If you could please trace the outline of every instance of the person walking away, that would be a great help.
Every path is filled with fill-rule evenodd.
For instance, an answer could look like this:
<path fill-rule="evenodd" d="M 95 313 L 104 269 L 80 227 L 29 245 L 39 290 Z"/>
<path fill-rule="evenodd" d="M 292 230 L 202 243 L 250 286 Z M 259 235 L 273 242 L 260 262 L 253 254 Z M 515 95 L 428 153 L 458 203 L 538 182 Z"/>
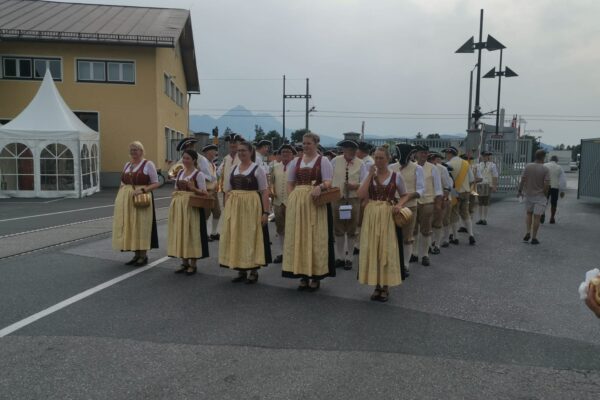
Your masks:
<path fill-rule="evenodd" d="M 563 168 L 557 164 L 558 160 L 557 156 L 553 155 L 548 163 L 544 164 L 549 170 L 550 174 L 550 189 L 548 195 L 548 199 L 550 200 L 551 210 L 550 224 L 554 224 L 556 223 L 555 219 L 559 194 L 561 199 L 564 198 L 566 186 L 566 177 Z M 543 224 L 545 220 L 545 211 L 541 217 L 540 222 Z"/>
<path fill-rule="evenodd" d="M 547 198 L 550 187 L 550 171 L 544 164 L 546 153 L 543 149 L 538 149 L 535 154 L 535 161 L 526 165 L 521 177 L 518 194 L 519 197 L 524 197 L 526 212 L 526 234 L 522 240 L 527 243 L 531 238 L 531 244 L 536 245 L 540 243 L 537 237 L 540 224 L 541 215 L 544 214 L 547 203 Z"/>

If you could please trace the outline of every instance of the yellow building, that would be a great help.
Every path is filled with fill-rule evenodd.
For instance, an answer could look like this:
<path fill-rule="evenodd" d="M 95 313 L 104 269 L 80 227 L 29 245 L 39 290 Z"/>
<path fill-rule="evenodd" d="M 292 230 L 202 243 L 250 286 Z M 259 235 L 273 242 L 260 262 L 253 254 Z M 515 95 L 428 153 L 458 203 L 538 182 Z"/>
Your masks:
<path fill-rule="evenodd" d="M 158 168 L 165 170 L 172 161 L 179 158 L 174 146 L 179 139 L 189 135 L 189 96 L 200 92 L 190 14 L 188 10 L 81 4 L 31 0 L 0 0 L 0 123 L 4 124 L 20 113 L 34 96 L 48 67 L 59 91 L 70 108 L 89 126 L 100 133 L 101 175 L 102 186 L 114 186 L 118 184 L 121 169 L 128 158 L 128 143 L 138 139 L 144 144 L 147 158 L 155 162 Z"/>

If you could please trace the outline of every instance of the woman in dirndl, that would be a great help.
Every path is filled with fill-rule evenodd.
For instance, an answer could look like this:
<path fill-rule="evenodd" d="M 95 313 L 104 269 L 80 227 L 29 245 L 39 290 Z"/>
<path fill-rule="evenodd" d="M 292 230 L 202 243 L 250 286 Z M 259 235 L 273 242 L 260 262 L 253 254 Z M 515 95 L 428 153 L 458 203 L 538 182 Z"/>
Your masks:
<path fill-rule="evenodd" d="M 398 213 L 409 199 L 401 174 L 392 171 L 387 167 L 391 156 L 385 147 L 378 147 L 373 156 L 375 163 L 370 168 L 369 173 L 363 180 L 358 191 L 358 195 L 366 204 L 362 221 L 360 245 L 358 279 L 361 284 L 376 286 L 370 300 L 385 302 L 389 299 L 389 287 L 400 285 L 403 279 L 401 267 L 402 259 L 402 229 L 396 226 L 392 215 Z M 397 193 L 401 198 L 396 198 Z"/>
<path fill-rule="evenodd" d="M 238 270 L 238 275 L 231 282 L 244 282 L 251 284 L 258 282 L 258 270 L 271 262 L 270 241 L 267 225 L 270 208 L 268 184 L 265 171 L 253 161 L 254 149 L 249 142 L 240 142 L 237 152 L 240 163 L 233 168 L 229 181 L 224 184 L 225 204 L 222 216 L 222 229 L 219 250 L 219 264 L 223 267 Z"/>
<path fill-rule="evenodd" d="M 188 149 L 183 152 L 182 160 L 183 166 L 176 177 L 175 186 L 169 210 L 168 227 L 168 256 L 181 258 L 182 264 L 173 272 L 189 275 L 195 274 L 197 270 L 197 259 L 209 257 L 208 240 L 205 214 L 204 209 L 191 207 L 189 203 L 191 195 L 208 195 L 206 188 L 206 176 L 197 169 L 198 153 L 192 149 Z"/>
<path fill-rule="evenodd" d="M 308 133 L 303 136 L 303 155 L 291 161 L 288 167 L 288 190 L 289 194 L 286 215 L 284 250 L 282 268 L 282 276 L 290 278 L 300 278 L 300 284 L 297 290 L 314 292 L 319 289 L 321 280 L 326 277 L 335 275 L 335 260 L 333 246 L 332 212 L 329 204 L 316 206 L 313 199 L 319 196 L 323 190 L 330 188 L 333 175 L 333 169 L 329 160 L 325 157 L 318 154 L 317 147 L 320 140 L 319 136 L 313 133 Z"/>
<path fill-rule="evenodd" d="M 160 186 L 157 171 L 153 162 L 144 158 L 144 148 L 141 142 L 135 140 L 129 146 L 130 161 L 126 163 L 121 175 L 121 184 L 115 200 L 112 236 L 112 248 L 121 251 L 134 251 L 134 257 L 125 265 L 143 266 L 148 263 L 147 251 L 153 248 L 158 248 L 158 238 L 156 224 L 156 219 L 152 191 Z M 135 207 L 134 202 L 134 196 L 150 192 L 150 204 L 144 207 Z"/>

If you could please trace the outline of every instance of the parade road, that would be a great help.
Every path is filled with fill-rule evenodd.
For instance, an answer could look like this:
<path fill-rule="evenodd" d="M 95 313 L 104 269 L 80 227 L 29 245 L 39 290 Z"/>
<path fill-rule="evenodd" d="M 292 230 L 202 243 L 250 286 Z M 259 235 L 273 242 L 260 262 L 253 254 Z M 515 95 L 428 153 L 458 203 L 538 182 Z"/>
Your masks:
<path fill-rule="evenodd" d="M 112 204 L 116 192 L 108 190 L 86 199 L 32 200 L 0 199 L 0 399 L 363 399 L 458 398 L 481 399 L 597 399 L 600 394 L 600 322 L 579 300 L 577 289 L 586 271 L 599 266 L 600 205 L 576 200 L 576 175 L 570 174 L 566 199 L 560 201 L 556 225 L 542 225 L 539 247 L 523 243 L 525 213 L 515 197 L 495 197 L 486 226 L 476 226 L 477 246 L 469 246 L 466 234 L 459 234 L 460 243 L 431 258 L 430 268 L 411 263 L 411 277 L 392 291 L 389 303 L 370 302 L 371 288 L 357 284 L 355 267 L 323 282 L 321 290 L 315 293 L 297 292 L 297 282 L 281 278 L 281 265 L 272 264 L 261 271 L 258 285 L 231 284 L 234 273 L 217 266 L 218 241 L 210 244 L 211 258 L 199 261 L 199 273 L 191 277 L 173 274 L 180 261 L 166 257 L 166 227 L 170 190 L 167 186 L 156 191 L 160 249 L 151 252 L 148 266 L 138 269 L 122 265 L 132 256 L 111 250 Z M 278 240 L 270 223 L 274 255 L 279 254 Z"/>

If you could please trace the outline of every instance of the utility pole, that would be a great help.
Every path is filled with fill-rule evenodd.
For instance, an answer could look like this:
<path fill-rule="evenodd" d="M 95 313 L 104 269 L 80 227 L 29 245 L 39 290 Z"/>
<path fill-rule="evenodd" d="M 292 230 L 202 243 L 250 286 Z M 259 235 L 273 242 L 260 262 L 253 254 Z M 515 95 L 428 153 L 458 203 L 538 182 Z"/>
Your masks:
<path fill-rule="evenodd" d="M 286 78 L 284 74 L 283 79 L 283 137 L 285 140 L 285 119 L 286 99 L 306 99 L 305 118 L 305 128 L 308 132 L 309 126 L 309 113 L 316 110 L 313 108 L 309 109 L 309 100 L 311 97 L 309 90 L 309 80 L 310 79 L 306 78 L 306 94 L 286 94 L 286 90 L 285 86 Z"/>
<path fill-rule="evenodd" d="M 308 133 L 309 130 L 309 96 L 310 98 L 309 91 L 309 80 L 310 79 L 306 78 L 306 98 L 305 117 L 305 128 Z"/>
<path fill-rule="evenodd" d="M 283 115 L 282 113 L 283 119 L 283 125 L 282 129 L 283 131 L 282 133 L 283 143 L 285 143 L 286 130 L 285 123 L 285 113 L 286 109 L 285 102 L 286 97 L 285 96 L 285 91 L 286 77 L 287 76 L 283 75 Z"/>

